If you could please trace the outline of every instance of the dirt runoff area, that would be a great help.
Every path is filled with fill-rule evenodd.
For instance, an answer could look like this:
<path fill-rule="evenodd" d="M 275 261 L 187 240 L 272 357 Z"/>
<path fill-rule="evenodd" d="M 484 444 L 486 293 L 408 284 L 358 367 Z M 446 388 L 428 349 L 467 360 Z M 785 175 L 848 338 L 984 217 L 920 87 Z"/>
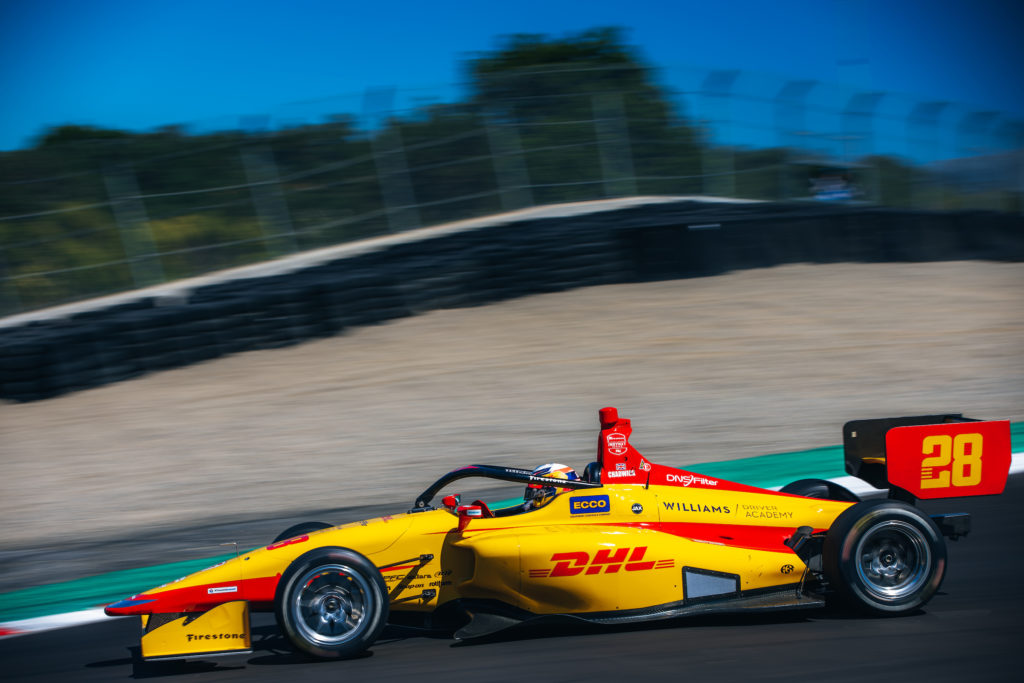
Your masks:
<path fill-rule="evenodd" d="M 1024 420 L 1024 264 L 947 262 L 922 264 L 795 265 L 695 279 L 597 287 L 525 298 L 485 307 L 438 311 L 282 350 L 251 352 L 41 402 L 0 405 L 0 510 L 3 549 L 162 530 L 209 520 L 378 503 L 406 504 L 443 471 L 480 461 L 529 467 L 554 460 L 581 468 L 592 458 L 597 431 L 597 408 L 612 404 L 633 421 L 635 446 L 655 461 L 678 466 L 837 444 L 842 423 L 850 419 L 954 411 L 977 417 Z"/>

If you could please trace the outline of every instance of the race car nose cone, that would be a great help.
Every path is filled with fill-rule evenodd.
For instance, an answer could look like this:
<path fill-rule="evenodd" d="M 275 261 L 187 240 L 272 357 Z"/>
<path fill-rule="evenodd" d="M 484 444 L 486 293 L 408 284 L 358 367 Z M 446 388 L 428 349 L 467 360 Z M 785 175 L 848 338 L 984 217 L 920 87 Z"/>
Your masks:
<path fill-rule="evenodd" d="M 121 616 L 147 613 L 148 610 L 140 609 L 142 605 L 155 602 L 155 599 L 125 599 L 106 606 L 104 609 L 105 614 L 109 616 Z"/>

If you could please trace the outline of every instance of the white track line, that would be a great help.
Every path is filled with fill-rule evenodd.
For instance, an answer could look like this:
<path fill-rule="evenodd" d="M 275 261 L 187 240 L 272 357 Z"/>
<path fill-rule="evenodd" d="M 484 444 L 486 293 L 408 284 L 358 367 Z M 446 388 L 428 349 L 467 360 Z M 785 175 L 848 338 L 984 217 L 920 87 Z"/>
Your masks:
<path fill-rule="evenodd" d="M 0 632 L 6 635 L 0 635 L 0 639 L 20 635 L 98 622 L 108 619 L 101 607 L 86 610 L 0 623 Z"/>

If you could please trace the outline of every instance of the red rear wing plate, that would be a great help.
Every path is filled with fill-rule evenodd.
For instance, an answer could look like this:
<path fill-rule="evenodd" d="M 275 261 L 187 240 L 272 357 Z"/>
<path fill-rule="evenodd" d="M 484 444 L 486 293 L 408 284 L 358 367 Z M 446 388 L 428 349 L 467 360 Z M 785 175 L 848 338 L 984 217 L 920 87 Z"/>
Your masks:
<path fill-rule="evenodd" d="M 1004 490 L 1011 464 L 1010 421 L 971 421 L 965 422 L 895 427 L 887 431 L 885 437 L 885 455 L 888 481 L 892 485 L 905 490 L 919 499 L 927 499 L 1000 494 Z"/>

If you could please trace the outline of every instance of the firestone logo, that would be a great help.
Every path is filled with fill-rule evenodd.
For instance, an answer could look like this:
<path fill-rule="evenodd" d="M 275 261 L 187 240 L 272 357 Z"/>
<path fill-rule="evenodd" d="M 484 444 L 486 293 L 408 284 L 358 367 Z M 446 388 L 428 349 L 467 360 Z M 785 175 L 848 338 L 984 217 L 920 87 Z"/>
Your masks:
<path fill-rule="evenodd" d="M 697 475 L 685 474 L 687 475 L 679 475 L 670 473 L 666 475 L 666 481 L 669 483 L 680 483 L 684 486 L 688 487 L 695 483 L 706 486 L 717 486 L 717 480 L 710 479 Z"/>
<path fill-rule="evenodd" d="M 603 568 L 605 574 L 618 573 L 621 569 L 630 572 L 669 568 L 674 568 L 674 559 L 643 561 L 648 546 L 630 548 L 626 547 L 611 549 L 605 548 L 598 550 L 592 559 L 589 553 L 581 551 L 575 552 L 556 553 L 551 556 L 551 561 L 556 563 L 553 569 L 529 569 L 529 577 L 534 578 L 549 578 L 575 576 L 582 574 L 593 575 L 601 573 Z"/>
<path fill-rule="evenodd" d="M 245 640 L 245 633 L 217 633 L 215 634 L 186 634 L 187 640 L 189 642 L 196 640 L 222 640 L 226 639 L 231 640 Z"/>

